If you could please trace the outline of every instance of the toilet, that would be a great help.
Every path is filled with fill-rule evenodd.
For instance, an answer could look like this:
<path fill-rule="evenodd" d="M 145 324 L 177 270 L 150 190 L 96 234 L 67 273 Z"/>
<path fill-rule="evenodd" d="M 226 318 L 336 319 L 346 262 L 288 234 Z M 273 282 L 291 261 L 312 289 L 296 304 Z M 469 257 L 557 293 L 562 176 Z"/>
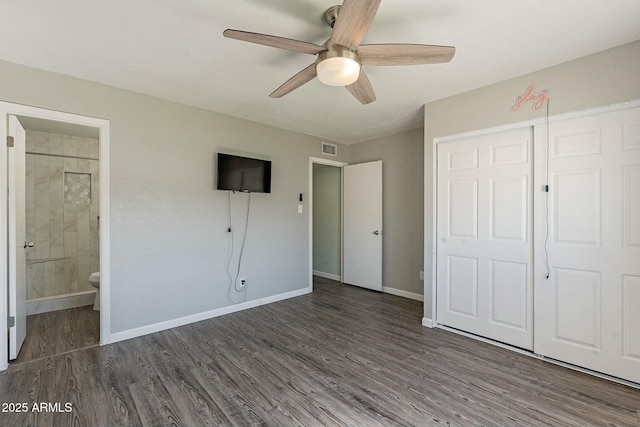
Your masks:
<path fill-rule="evenodd" d="M 100 310 L 100 272 L 94 272 L 89 276 L 88 281 L 89 285 L 90 285 L 95 288 L 96 288 L 96 294 L 93 308 L 96 312 Z"/>

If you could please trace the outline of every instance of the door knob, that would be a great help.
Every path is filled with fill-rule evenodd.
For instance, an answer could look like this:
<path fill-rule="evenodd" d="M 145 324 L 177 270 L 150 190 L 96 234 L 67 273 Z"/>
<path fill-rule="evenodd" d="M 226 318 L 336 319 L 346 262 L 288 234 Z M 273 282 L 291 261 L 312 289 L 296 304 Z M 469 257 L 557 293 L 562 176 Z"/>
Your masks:
<path fill-rule="evenodd" d="M 30 242 L 24 241 L 24 245 L 23 247 L 25 248 L 30 247 L 34 247 L 34 243 L 32 242 Z"/>
<path fill-rule="evenodd" d="M 380 230 L 376 230 L 372 232 L 374 233 L 372 234 L 377 235 L 382 235 L 382 231 Z"/>

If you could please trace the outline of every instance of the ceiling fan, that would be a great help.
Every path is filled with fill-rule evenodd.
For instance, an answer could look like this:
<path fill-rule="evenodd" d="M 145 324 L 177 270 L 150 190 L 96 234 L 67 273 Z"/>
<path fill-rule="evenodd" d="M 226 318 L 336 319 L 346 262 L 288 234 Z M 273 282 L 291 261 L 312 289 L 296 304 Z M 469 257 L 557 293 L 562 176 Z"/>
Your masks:
<path fill-rule="evenodd" d="M 274 47 L 296 52 L 317 55 L 316 61 L 292 77 L 273 92 L 270 97 L 279 98 L 300 87 L 317 76 L 322 83 L 333 86 L 345 86 L 354 97 L 363 104 L 372 103 L 377 97 L 367 76 L 361 67 L 370 65 L 383 66 L 445 63 L 451 60 L 455 52 L 455 47 L 417 44 L 360 44 L 368 30 L 382 0 L 344 0 L 342 5 L 331 6 L 324 14 L 324 20 L 333 29 L 330 39 L 322 45 L 270 35 L 229 29 L 222 32 L 225 37 Z"/>

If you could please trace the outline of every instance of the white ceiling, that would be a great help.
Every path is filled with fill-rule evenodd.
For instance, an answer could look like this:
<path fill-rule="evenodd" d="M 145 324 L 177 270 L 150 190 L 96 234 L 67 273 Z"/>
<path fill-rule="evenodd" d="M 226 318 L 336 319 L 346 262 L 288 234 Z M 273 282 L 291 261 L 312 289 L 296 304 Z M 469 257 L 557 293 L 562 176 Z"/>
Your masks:
<path fill-rule="evenodd" d="M 363 43 L 418 43 L 456 46 L 456 54 L 449 64 L 396 67 L 367 67 L 366 71 L 376 92 L 377 101 L 364 107 L 343 88 L 329 87 L 314 80 L 280 99 L 272 99 L 267 96 L 290 77 L 314 61 L 314 56 L 223 38 L 222 31 L 228 28 L 271 34 L 321 44 L 330 36 L 330 29 L 322 20 L 322 13 L 340 0 L 0 0 L 0 59 L 111 85 L 345 143 L 361 141 L 421 126 L 423 104 L 640 39 L 640 0 L 384 0 Z"/>

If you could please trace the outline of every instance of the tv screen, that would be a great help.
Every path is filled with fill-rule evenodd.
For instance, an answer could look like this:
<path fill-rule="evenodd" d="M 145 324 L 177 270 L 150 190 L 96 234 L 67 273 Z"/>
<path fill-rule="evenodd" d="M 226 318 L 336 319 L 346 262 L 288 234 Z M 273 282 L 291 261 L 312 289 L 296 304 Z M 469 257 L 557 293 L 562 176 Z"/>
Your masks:
<path fill-rule="evenodd" d="M 271 193 L 271 161 L 256 159 L 226 154 L 218 153 L 217 160 L 217 190 Z"/>

